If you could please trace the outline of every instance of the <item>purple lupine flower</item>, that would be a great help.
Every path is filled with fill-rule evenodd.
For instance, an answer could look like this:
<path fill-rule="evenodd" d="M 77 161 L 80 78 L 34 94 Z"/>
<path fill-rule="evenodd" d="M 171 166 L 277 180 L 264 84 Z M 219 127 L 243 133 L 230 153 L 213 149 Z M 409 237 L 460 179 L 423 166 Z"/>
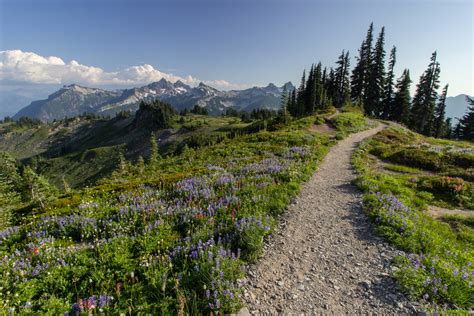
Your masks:
<path fill-rule="evenodd" d="M 73 313 L 76 314 L 80 313 L 81 309 L 80 311 L 80 307 L 78 303 L 74 303 L 71 308 L 72 308 Z"/>
<path fill-rule="evenodd" d="M 108 305 L 111 300 L 111 296 L 110 298 L 105 292 L 103 294 L 99 296 L 98 304 L 99 308 L 103 308 Z"/>
<path fill-rule="evenodd" d="M 430 278 L 428 277 L 426 278 L 425 279 L 423 285 L 423 286 L 427 286 L 430 282 Z"/>

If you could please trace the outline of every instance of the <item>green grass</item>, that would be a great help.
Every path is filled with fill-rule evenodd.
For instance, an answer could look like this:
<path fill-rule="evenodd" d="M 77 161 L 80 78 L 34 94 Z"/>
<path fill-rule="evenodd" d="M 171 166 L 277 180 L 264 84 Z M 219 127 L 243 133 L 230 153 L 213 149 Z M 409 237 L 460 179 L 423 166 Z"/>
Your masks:
<path fill-rule="evenodd" d="M 396 172 L 405 173 L 409 173 L 416 174 L 420 173 L 420 169 L 415 168 L 402 165 L 392 164 L 387 163 L 387 164 L 384 165 L 384 169 Z"/>
<path fill-rule="evenodd" d="M 0 141 L 0 151 L 8 152 L 18 159 L 22 159 L 24 164 L 33 164 L 36 170 L 44 175 L 56 186 L 61 189 L 63 176 L 72 188 L 78 188 L 88 185 L 92 185 L 99 179 L 109 175 L 118 162 L 118 147 L 123 150 L 129 160 L 136 161 L 140 155 L 146 157 L 149 151 L 149 142 L 151 131 L 144 126 L 137 128 L 131 128 L 133 116 L 123 118 L 114 118 L 109 120 L 101 118 L 80 118 L 28 127 L 18 126 L 12 123 L 0 124 L 0 133 L 3 137 Z M 181 118 L 176 116 L 172 123 L 173 128 L 169 129 L 169 133 L 164 134 L 160 131 L 155 131 L 162 142 L 160 149 L 162 155 L 177 154 L 186 143 L 190 147 L 197 147 L 215 144 L 221 141 L 232 133 L 241 131 L 250 124 L 242 122 L 239 118 L 188 114 L 183 118 L 184 122 L 180 124 Z M 98 156 L 93 159 L 81 159 L 86 152 L 87 157 Z"/>
<path fill-rule="evenodd" d="M 472 183 L 459 178 L 449 178 L 437 175 L 429 176 L 418 174 L 411 166 L 416 165 L 431 171 L 443 169 L 445 165 L 457 164 L 456 160 L 445 161 L 441 160 L 436 162 L 436 168 L 432 168 L 433 156 L 429 146 L 417 149 L 416 154 L 411 156 L 420 163 L 415 164 L 409 160 L 397 160 L 407 165 L 398 165 L 394 168 L 403 172 L 408 171 L 414 174 L 406 175 L 394 175 L 373 169 L 369 159 L 369 154 L 375 155 L 382 159 L 390 159 L 394 153 L 419 142 L 434 144 L 449 143 L 433 141 L 399 128 L 389 128 L 370 139 L 362 142 L 353 157 L 353 163 L 360 175 L 355 182 L 365 193 L 364 202 L 366 212 L 376 225 L 378 233 L 396 246 L 406 251 L 408 255 L 397 258 L 395 277 L 405 292 L 414 299 L 418 299 L 434 308 L 435 304 L 444 311 L 456 309 L 463 315 L 474 305 L 473 273 L 474 249 L 474 230 L 472 226 L 473 218 L 445 217 L 440 220 L 435 220 L 426 214 L 425 210 L 428 204 L 446 204 L 452 207 L 467 206 L 472 208 Z M 457 147 L 455 142 L 450 141 L 449 146 Z"/>
<path fill-rule="evenodd" d="M 366 129 L 370 122 L 364 117 L 362 113 L 356 112 L 343 112 L 330 119 L 330 123 L 335 127 L 338 132 L 336 135 L 337 139 L 343 139 L 347 134 L 357 132 Z"/>
<path fill-rule="evenodd" d="M 196 146 L 185 146 L 179 151 L 171 151 L 156 163 L 143 165 L 128 163 L 94 185 L 64 194 L 49 204 L 44 210 L 25 207 L 14 212 L 13 220 L 18 227 L 5 233 L 0 243 L 0 257 L 9 259 L 0 262 L 0 303 L 4 312 L 14 307 L 19 314 L 61 314 L 66 311 L 73 312 L 73 304 L 85 298 L 106 294 L 114 300 L 102 307 L 105 314 L 179 314 L 222 314 L 236 311 L 241 305 L 237 280 L 243 277 L 246 265 L 258 259 L 262 252 L 263 238 L 275 229 L 278 217 L 299 191 L 301 184 L 309 179 L 328 150 L 335 142 L 327 136 L 311 132 L 308 127 L 313 123 L 314 117 L 297 119 L 285 126 L 274 126 L 272 131 L 237 133 L 214 142 L 208 142 L 215 135 L 226 135 L 222 128 L 246 128 L 246 124 L 231 118 L 195 117 L 204 123 L 194 131 L 179 134 L 173 143 L 189 142 L 191 137 L 203 137 Z M 91 148 L 47 160 L 39 164 L 50 174 L 65 175 L 66 180 L 71 182 L 101 169 L 121 148 L 117 145 Z M 25 262 L 16 268 L 17 260 Z M 203 131 L 211 126 L 214 132 Z M 191 120 L 179 124 L 193 124 Z M 202 250 L 194 253 L 195 247 Z"/>
<path fill-rule="evenodd" d="M 124 151 L 123 146 L 118 146 L 102 147 L 94 148 L 83 151 L 54 158 L 46 159 L 39 164 L 37 169 L 39 173 L 46 175 L 50 183 L 63 190 L 63 179 L 73 188 L 79 188 L 88 185 L 92 185 L 98 180 L 109 175 L 116 169 L 119 159 L 120 153 Z"/>

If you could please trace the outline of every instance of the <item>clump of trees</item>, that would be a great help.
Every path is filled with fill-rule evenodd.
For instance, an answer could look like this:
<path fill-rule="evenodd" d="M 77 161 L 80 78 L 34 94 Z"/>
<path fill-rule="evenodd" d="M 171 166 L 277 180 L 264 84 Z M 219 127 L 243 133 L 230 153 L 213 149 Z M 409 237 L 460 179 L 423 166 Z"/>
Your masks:
<path fill-rule="evenodd" d="M 17 160 L 9 154 L 4 152 L 0 152 L 0 229 L 10 226 L 12 220 L 14 215 L 14 210 L 25 206 L 37 207 L 43 209 L 46 207 L 48 202 L 57 196 L 58 191 L 54 186 L 50 184 L 46 178 L 36 173 L 31 166 L 27 166 L 21 167 Z"/>
<path fill-rule="evenodd" d="M 197 105 L 196 105 L 191 109 L 191 113 L 201 115 L 208 115 L 208 110 L 204 107 Z"/>
<path fill-rule="evenodd" d="M 151 102 L 141 101 L 133 122 L 133 127 L 144 126 L 149 129 L 153 130 L 157 129 L 170 128 L 172 124 L 172 120 L 176 113 L 173 107 L 169 104 L 165 102 L 159 100 L 155 100 Z"/>
<path fill-rule="evenodd" d="M 363 109 L 366 115 L 380 119 L 392 120 L 403 124 L 415 131 L 427 136 L 442 137 L 451 137 L 457 135 L 462 138 L 469 139 L 470 135 L 469 128 L 472 118 L 472 110 L 461 120 L 457 129 L 458 133 L 453 133 L 450 119 L 446 118 L 446 99 L 449 85 L 445 85 L 440 95 L 438 91 L 440 85 L 440 64 L 437 57 L 437 51 L 433 52 L 427 68 L 421 76 L 417 85 L 415 95 L 411 99 L 410 92 L 411 81 L 409 69 L 405 69 L 399 78 L 395 80 L 396 76 L 395 71 L 397 49 L 394 45 L 390 51 L 387 66 L 385 60 L 386 56 L 385 47 L 385 28 L 382 27 L 376 39 L 374 39 L 374 27 L 372 22 L 359 49 L 354 68 L 350 72 L 350 65 L 349 52 L 344 50 L 337 59 L 335 68 L 322 67 L 321 63 L 312 65 L 308 73 L 304 70 L 299 88 L 284 93 L 286 102 L 284 108 L 294 117 L 298 117 L 311 114 L 329 107 L 357 106 Z"/>

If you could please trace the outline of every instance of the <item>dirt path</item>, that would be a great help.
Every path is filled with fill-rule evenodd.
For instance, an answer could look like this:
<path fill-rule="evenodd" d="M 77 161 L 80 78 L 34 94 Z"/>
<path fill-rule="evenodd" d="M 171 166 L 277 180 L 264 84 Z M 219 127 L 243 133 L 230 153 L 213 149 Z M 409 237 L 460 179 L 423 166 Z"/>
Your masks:
<path fill-rule="evenodd" d="M 336 115 L 340 114 L 339 110 L 336 110 L 336 112 L 326 117 L 326 122 L 321 124 L 315 124 L 311 125 L 310 130 L 316 132 L 324 134 L 334 134 L 337 132 L 336 131 L 333 126 L 332 126 L 327 122 L 330 120 L 336 116 Z"/>
<path fill-rule="evenodd" d="M 352 135 L 332 148 L 311 180 L 303 187 L 300 195 L 289 208 L 281 220 L 281 225 L 277 233 L 266 243 L 264 256 L 250 271 L 243 297 L 251 314 L 283 314 L 288 315 L 331 314 L 335 315 L 372 314 L 386 315 L 397 314 L 410 314 L 414 312 L 414 308 L 398 290 L 390 275 L 390 264 L 392 257 L 399 253 L 373 234 L 372 229 L 361 208 L 361 194 L 349 183 L 356 176 L 350 164 L 351 155 L 357 143 L 381 130 L 382 126 Z"/>
<path fill-rule="evenodd" d="M 467 217 L 474 216 L 474 210 L 471 210 L 449 209 L 436 206 L 428 206 L 428 210 L 427 211 L 429 215 L 436 219 L 442 218 L 442 217 L 447 215 L 448 216 L 454 215 L 455 216 Z"/>

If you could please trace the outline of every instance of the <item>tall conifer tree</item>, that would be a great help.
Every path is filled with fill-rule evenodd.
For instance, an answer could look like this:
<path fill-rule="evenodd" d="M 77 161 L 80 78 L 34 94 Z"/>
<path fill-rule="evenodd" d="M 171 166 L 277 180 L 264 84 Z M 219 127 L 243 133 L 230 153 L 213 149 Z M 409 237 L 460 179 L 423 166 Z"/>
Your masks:
<path fill-rule="evenodd" d="M 474 141 L 474 98 L 466 97 L 467 101 L 470 105 L 465 115 L 460 119 L 459 124 L 460 130 L 459 134 L 460 138 L 472 141 Z"/>
<path fill-rule="evenodd" d="M 392 111 L 389 115 L 391 120 L 397 121 L 406 125 L 409 123 L 410 113 L 410 100 L 411 102 L 410 93 L 410 87 L 411 81 L 408 69 L 404 69 L 402 76 L 398 80 L 396 86 L 396 91 L 393 102 Z"/>
<path fill-rule="evenodd" d="M 325 108 L 325 96 L 323 84 L 322 64 L 319 62 L 316 67 L 314 71 L 315 93 L 315 102 L 314 109 L 321 109 Z"/>
<path fill-rule="evenodd" d="M 432 55 L 430 64 L 425 72 L 421 76 L 413 99 L 410 123 L 410 128 L 418 132 L 431 137 L 433 131 L 434 113 L 435 104 L 437 97 L 437 90 L 439 87 L 439 82 L 440 68 L 438 60 L 436 50 Z"/>
<path fill-rule="evenodd" d="M 333 101 L 335 106 L 342 107 L 346 102 L 350 100 L 350 91 L 349 68 L 350 64 L 349 57 L 349 51 L 346 52 L 343 50 L 336 63 L 338 65 L 335 71 L 335 91 Z"/>
<path fill-rule="evenodd" d="M 315 93 L 315 82 L 314 65 L 312 65 L 310 70 L 306 84 L 305 91 L 304 102 L 305 104 L 304 109 L 304 113 L 307 114 L 311 113 L 314 111 L 315 99 L 316 98 Z"/>
<path fill-rule="evenodd" d="M 381 117 L 382 109 L 383 111 L 382 103 L 385 85 L 385 52 L 384 47 L 385 29 L 382 27 L 373 50 L 371 63 L 369 69 L 368 81 L 366 87 L 366 91 L 364 95 L 364 105 L 365 113 L 371 116 L 377 117 Z"/>
<path fill-rule="evenodd" d="M 365 40 L 363 41 L 359 50 L 359 56 L 355 58 L 357 58 L 357 63 L 352 73 L 351 80 L 351 99 L 356 103 L 357 99 L 364 100 L 365 88 L 367 84 L 369 68 L 371 63 L 372 52 L 373 32 L 373 23 L 371 23 L 366 36 Z"/>
<path fill-rule="evenodd" d="M 294 88 L 292 92 L 291 99 L 291 108 L 293 112 L 289 112 L 293 115 L 291 116 L 297 116 L 297 112 L 296 109 L 297 105 L 296 94 L 296 88 Z"/>
<path fill-rule="evenodd" d="M 296 116 L 300 116 L 303 115 L 305 106 L 305 93 L 306 75 L 305 71 L 304 69 L 300 85 L 297 92 L 297 96 L 296 111 L 295 110 Z"/>
<path fill-rule="evenodd" d="M 389 61 L 389 65 L 386 79 L 385 86 L 383 105 L 383 110 L 382 117 L 385 119 L 391 119 L 390 115 L 393 113 L 393 99 L 394 95 L 393 87 L 393 83 L 395 75 L 394 72 L 394 68 L 396 61 L 396 48 L 394 45 L 390 53 Z"/>
<path fill-rule="evenodd" d="M 331 103 L 332 106 L 334 103 L 336 93 L 335 74 L 333 68 L 330 68 L 329 71 L 326 82 L 325 83 L 325 90 L 327 91 L 327 95 L 330 103 Z"/>
<path fill-rule="evenodd" d="M 448 88 L 448 84 L 444 88 L 436 106 L 435 113 L 433 131 L 433 136 L 437 138 L 444 137 L 446 137 L 447 132 L 446 129 L 445 115 L 446 113 L 446 100 Z"/>

